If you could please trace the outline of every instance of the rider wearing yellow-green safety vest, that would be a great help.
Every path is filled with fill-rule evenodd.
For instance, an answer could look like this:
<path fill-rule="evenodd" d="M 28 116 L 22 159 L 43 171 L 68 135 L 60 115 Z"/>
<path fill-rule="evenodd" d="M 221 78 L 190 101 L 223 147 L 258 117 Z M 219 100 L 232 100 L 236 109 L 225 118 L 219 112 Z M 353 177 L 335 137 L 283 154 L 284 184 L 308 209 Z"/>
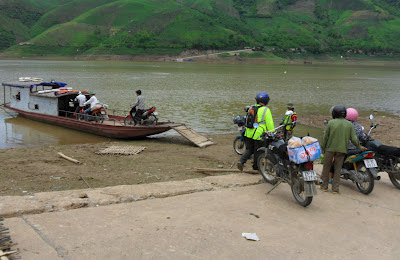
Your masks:
<path fill-rule="evenodd" d="M 263 146 L 261 135 L 266 132 L 274 129 L 274 124 L 271 112 L 267 105 L 270 99 L 268 93 L 262 92 L 255 97 L 257 104 L 254 106 L 258 108 L 257 113 L 257 119 L 254 128 L 247 128 L 244 135 L 244 139 L 246 147 L 245 151 L 240 158 L 237 164 L 238 170 L 243 170 L 244 165 L 251 156 L 254 153 L 253 169 L 256 170 L 258 169 L 257 163 L 257 159 L 262 152 L 263 151 L 256 151 Z"/>
<path fill-rule="evenodd" d="M 294 113 L 294 107 L 293 103 L 288 103 L 287 106 L 287 110 L 285 113 L 285 115 L 281 123 L 282 124 L 292 124 L 292 123 L 297 121 L 297 115 L 295 111 Z M 286 128 L 286 137 L 290 138 L 291 134 L 292 135 L 295 125 L 287 125 Z"/>

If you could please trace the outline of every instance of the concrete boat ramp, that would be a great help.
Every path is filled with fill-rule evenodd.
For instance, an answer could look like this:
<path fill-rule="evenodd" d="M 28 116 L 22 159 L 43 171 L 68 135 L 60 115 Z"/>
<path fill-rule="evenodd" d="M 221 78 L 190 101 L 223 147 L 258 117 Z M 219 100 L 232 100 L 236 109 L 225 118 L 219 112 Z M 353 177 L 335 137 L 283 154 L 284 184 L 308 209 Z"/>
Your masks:
<path fill-rule="evenodd" d="M 58 192 L 40 193 L 30 196 L 0 196 L 0 216 L 5 216 L 4 222 L 13 241 L 18 244 L 13 247 L 22 259 L 86 259 L 255 259 L 397 259 L 400 254 L 398 224 L 400 220 L 400 209 L 399 190 L 392 185 L 386 174 L 382 174 L 382 180 L 376 183 L 374 191 L 368 196 L 361 194 L 351 182 L 341 182 L 340 194 L 335 195 L 329 192 L 320 192 L 306 209 L 296 203 L 287 184 L 282 184 L 266 195 L 273 186 L 264 182 L 259 175 L 240 173 L 181 181 Z M 255 233 L 260 241 L 252 241 L 243 237 L 243 233 Z"/>

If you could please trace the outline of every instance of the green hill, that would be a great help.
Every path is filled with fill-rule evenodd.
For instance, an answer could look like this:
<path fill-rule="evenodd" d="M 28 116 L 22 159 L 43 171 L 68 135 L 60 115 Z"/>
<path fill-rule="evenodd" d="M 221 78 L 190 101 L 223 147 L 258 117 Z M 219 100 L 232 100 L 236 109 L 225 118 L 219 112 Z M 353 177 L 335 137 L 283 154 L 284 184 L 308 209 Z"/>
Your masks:
<path fill-rule="evenodd" d="M 67 55 L 107 54 L 130 55 L 161 54 L 177 54 L 185 50 L 232 50 L 256 46 L 260 50 L 277 54 L 292 53 L 305 53 L 310 54 L 355 52 L 365 54 L 386 53 L 400 53 L 400 1 L 396 0 L 178 0 L 174 1 L 162 0 L 18 0 L 11 1 L 0 0 L 0 49 L 3 53 L 19 55 Z M 21 41 L 30 43 L 20 46 Z"/>

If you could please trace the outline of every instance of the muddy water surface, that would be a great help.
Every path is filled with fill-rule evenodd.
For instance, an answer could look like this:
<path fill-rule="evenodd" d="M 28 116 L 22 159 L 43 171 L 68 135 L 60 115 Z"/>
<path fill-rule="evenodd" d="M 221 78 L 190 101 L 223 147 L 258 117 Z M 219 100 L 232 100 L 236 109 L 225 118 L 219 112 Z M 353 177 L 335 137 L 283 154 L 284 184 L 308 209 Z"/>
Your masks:
<path fill-rule="evenodd" d="M 357 108 L 363 117 L 375 110 L 387 114 L 400 114 L 399 102 L 400 98 L 400 67 L 388 66 L 330 65 L 244 65 L 181 63 L 152 63 L 65 61 L 0 61 L 0 82 L 14 81 L 23 76 L 39 77 L 47 81 L 53 80 L 65 82 L 74 89 L 95 91 L 100 102 L 108 104 L 111 109 L 128 110 L 130 104 L 136 100 L 135 90 L 141 89 L 146 100 L 146 107 L 156 106 L 161 121 L 173 121 L 182 122 L 202 133 L 210 134 L 233 132 L 237 130 L 232 121 L 233 116 L 244 114 L 243 107 L 253 103 L 255 95 L 261 91 L 265 91 L 272 97 L 269 105 L 277 124 L 283 116 L 286 102 L 294 102 L 298 115 L 313 113 L 328 114 L 331 106 L 341 104 Z M 78 143 L 103 141 L 108 139 L 28 120 L 0 110 L 0 149 L 34 145 Z M 299 135 L 308 132 L 319 135 L 319 130 L 303 126 L 298 126 Z M 0 103 L 4 103 L 3 89 L 0 88 Z M 174 135 L 174 131 L 168 131 L 166 135 Z"/>

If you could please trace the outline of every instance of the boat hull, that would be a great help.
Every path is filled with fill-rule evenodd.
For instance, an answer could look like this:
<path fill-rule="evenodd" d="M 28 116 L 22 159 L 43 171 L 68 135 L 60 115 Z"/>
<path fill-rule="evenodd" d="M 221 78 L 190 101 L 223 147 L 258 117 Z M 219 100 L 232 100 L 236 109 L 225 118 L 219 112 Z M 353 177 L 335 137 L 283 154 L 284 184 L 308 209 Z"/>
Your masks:
<path fill-rule="evenodd" d="M 47 115 L 43 114 L 28 112 L 10 107 L 6 105 L 6 108 L 16 112 L 20 115 L 27 118 L 37 121 L 68 128 L 89 133 L 117 139 L 135 139 L 153 135 L 165 132 L 169 130 L 173 127 L 181 125 L 180 123 L 160 122 L 154 126 L 124 126 L 123 117 L 115 116 L 110 116 L 110 120 L 106 121 L 103 123 L 90 122 L 67 117 Z"/>

